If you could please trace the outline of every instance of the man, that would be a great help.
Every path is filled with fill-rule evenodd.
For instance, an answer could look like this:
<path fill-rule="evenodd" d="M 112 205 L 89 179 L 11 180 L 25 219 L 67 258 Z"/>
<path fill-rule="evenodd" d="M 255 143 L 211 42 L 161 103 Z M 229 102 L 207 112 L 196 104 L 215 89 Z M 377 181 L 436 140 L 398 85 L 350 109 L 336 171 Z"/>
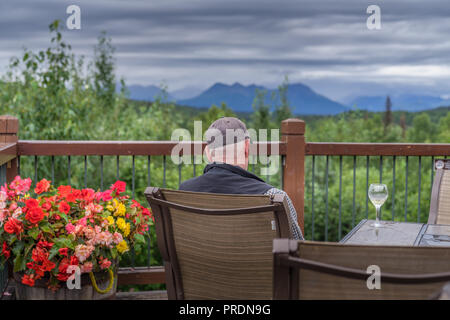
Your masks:
<path fill-rule="evenodd" d="M 247 171 L 248 165 L 250 141 L 248 132 L 244 123 L 238 119 L 233 117 L 224 117 L 213 122 L 206 132 L 207 146 L 205 150 L 209 163 L 205 168 L 203 175 L 187 180 L 180 185 L 179 189 L 187 191 L 232 194 L 262 194 L 266 195 L 283 194 L 286 196 L 292 228 L 292 234 L 294 238 L 303 240 L 303 236 L 297 222 L 297 213 L 290 199 L 285 192 L 266 183 L 261 179 L 255 175 Z"/>

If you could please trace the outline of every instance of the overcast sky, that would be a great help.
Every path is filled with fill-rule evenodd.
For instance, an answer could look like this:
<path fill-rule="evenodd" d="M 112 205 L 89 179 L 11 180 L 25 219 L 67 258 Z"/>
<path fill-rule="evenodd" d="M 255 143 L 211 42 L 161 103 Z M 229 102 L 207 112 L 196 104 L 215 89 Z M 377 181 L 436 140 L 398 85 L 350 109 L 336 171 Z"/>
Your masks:
<path fill-rule="evenodd" d="M 164 81 L 171 91 L 186 88 L 204 89 L 218 81 L 231 84 L 237 81 L 246 84 L 256 83 L 273 87 L 281 82 L 285 74 L 289 75 L 290 82 L 304 82 L 319 92 L 339 100 L 355 95 L 405 92 L 441 95 L 450 94 L 450 4 L 448 0 L 271 0 L 220 0 L 84 0 L 78 1 L 56 0 L 0 0 L 0 72 L 4 72 L 10 58 L 19 55 L 23 47 L 38 50 L 49 46 L 48 24 L 55 19 L 67 20 L 66 8 L 73 3 L 81 7 L 81 30 L 65 30 L 64 35 L 77 54 L 92 55 L 97 36 L 103 29 L 111 36 L 116 49 L 117 73 L 125 78 L 128 84 L 158 84 Z M 367 30 L 367 7 L 373 3 L 381 7 L 381 30 Z"/>

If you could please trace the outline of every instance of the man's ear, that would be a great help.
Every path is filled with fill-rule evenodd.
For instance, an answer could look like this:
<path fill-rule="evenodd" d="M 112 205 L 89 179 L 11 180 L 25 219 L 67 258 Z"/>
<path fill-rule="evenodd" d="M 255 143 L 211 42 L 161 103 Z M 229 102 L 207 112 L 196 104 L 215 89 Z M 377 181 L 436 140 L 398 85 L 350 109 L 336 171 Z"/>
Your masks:
<path fill-rule="evenodd" d="M 209 162 L 212 162 L 212 157 L 210 149 L 208 145 L 205 147 L 205 152 Z"/>
<path fill-rule="evenodd" d="M 249 153 L 250 139 L 245 139 L 245 158 L 248 159 L 249 157 Z"/>

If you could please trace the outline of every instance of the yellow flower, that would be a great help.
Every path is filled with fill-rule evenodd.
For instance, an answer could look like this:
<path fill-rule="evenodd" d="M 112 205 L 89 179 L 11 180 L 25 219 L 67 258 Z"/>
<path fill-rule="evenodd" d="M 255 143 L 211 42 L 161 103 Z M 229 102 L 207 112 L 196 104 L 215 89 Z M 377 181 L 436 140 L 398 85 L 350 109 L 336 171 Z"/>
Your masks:
<path fill-rule="evenodd" d="M 125 237 L 127 237 L 130 233 L 130 228 L 131 228 L 130 224 L 126 222 L 123 218 L 118 218 L 116 221 L 116 223 L 118 227 L 122 232 Z"/>
<path fill-rule="evenodd" d="M 123 203 L 119 203 L 114 214 L 116 216 L 124 216 L 126 211 L 126 208 Z"/>
<path fill-rule="evenodd" d="M 125 240 L 122 240 L 116 247 L 119 253 L 121 253 L 121 254 L 129 250 L 128 246 Z"/>
<path fill-rule="evenodd" d="M 126 223 L 126 225 L 123 231 L 123 234 L 126 238 L 130 233 L 130 224 L 128 223 Z"/>
<path fill-rule="evenodd" d="M 113 212 L 115 210 L 113 206 L 111 205 L 107 205 L 107 207 L 106 207 L 108 211 Z"/>
<path fill-rule="evenodd" d="M 119 229 L 123 231 L 124 229 L 125 227 L 126 229 L 126 223 L 124 219 L 122 218 L 118 218 L 116 221 L 116 223 Z"/>
<path fill-rule="evenodd" d="M 108 220 L 109 225 L 114 225 L 114 221 L 115 222 L 113 217 L 112 216 L 108 216 L 106 219 Z"/>

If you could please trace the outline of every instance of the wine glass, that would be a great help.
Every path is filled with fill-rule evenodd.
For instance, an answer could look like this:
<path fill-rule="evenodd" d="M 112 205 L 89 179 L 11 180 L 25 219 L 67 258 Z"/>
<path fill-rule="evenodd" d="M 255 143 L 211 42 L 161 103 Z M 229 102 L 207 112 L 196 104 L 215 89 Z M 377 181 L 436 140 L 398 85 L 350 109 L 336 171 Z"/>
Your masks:
<path fill-rule="evenodd" d="M 376 220 L 373 226 L 378 228 L 382 226 L 381 221 L 381 207 L 384 203 L 388 197 L 388 190 L 386 185 L 384 184 L 371 184 L 369 188 L 368 194 L 369 198 L 376 209 Z"/>

